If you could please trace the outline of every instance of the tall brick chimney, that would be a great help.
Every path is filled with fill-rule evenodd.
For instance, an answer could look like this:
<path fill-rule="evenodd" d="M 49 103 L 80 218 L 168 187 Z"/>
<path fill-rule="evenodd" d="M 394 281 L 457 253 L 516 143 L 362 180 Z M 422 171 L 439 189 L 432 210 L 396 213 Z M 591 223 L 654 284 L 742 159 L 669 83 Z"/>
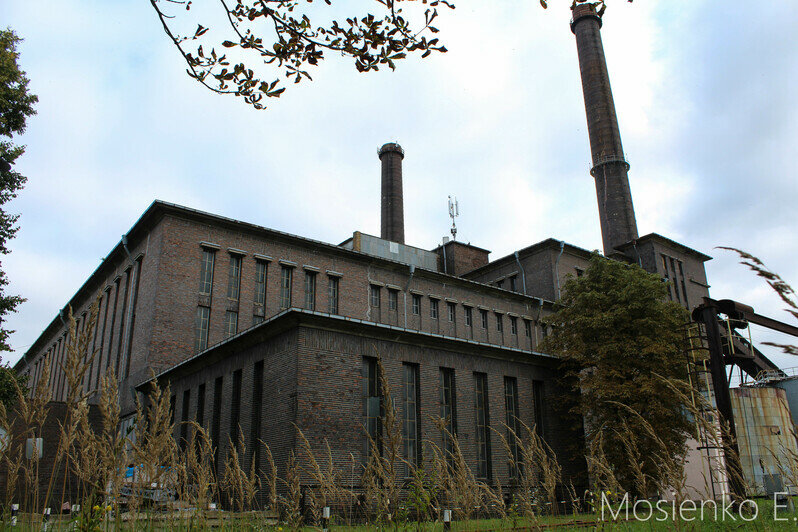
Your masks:
<path fill-rule="evenodd" d="M 593 164 L 591 174 L 595 179 L 604 251 L 607 256 L 618 253 L 614 248 L 637 238 L 638 233 L 628 178 L 629 165 L 625 160 L 600 33 L 602 20 L 592 3 L 573 5 L 573 18 L 570 27 L 576 38 Z"/>
<path fill-rule="evenodd" d="M 404 244 L 403 190 L 402 183 L 402 161 L 405 153 L 398 143 L 386 143 L 379 149 L 379 157 L 381 161 L 381 238 L 390 241 Z"/>

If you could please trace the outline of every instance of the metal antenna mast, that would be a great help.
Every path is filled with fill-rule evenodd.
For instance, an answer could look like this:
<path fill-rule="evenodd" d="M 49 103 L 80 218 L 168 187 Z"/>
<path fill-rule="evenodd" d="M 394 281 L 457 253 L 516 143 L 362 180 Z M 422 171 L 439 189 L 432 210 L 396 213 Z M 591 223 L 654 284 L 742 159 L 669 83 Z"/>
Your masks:
<path fill-rule="evenodd" d="M 457 229 L 456 225 L 455 218 L 459 216 L 459 208 L 456 196 L 453 201 L 451 194 L 448 198 L 448 202 L 449 216 L 452 220 L 452 225 L 451 229 L 452 239 L 456 240 Z"/>

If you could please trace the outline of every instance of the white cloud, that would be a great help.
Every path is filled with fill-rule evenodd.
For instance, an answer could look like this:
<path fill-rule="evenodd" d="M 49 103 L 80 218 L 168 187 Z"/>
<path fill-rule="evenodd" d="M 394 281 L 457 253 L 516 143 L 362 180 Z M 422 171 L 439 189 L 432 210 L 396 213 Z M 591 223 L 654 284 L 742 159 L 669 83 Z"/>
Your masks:
<path fill-rule="evenodd" d="M 457 195 L 461 204 L 459 237 L 503 255 L 550 236 L 591 249 L 601 245 L 575 43 L 567 25 L 570 14 L 564 1 L 542 11 L 537 3 L 472 2 L 442 13 L 438 26 L 450 53 L 400 62 L 397 71 L 358 75 L 350 62 L 333 56 L 313 72 L 315 81 L 293 86 L 265 112 L 256 112 L 239 101 L 211 94 L 183 74 L 184 66 L 146 2 L 70 0 L 39 9 L 37 5 L 19 2 L 4 5 L 5 22 L 23 36 L 22 63 L 41 102 L 24 139 L 29 151 L 18 167 L 30 181 L 10 210 L 22 213 L 22 228 L 4 265 L 15 291 L 29 300 L 9 322 L 14 347 L 27 346 L 155 197 L 335 243 L 356 231 L 379 232 L 379 162 L 375 151 L 386 141 L 399 141 L 405 149 L 405 202 L 408 242 L 431 248 L 447 233 L 446 195 Z M 798 5 L 781 0 L 749 10 L 718 9 L 711 3 L 611 3 L 602 32 L 625 148 L 632 165 L 630 177 L 641 233 L 657 231 L 717 257 L 707 265 L 713 296 L 753 301 L 758 311 L 778 317 L 780 306 L 731 254 L 713 249 L 716 245 L 737 245 L 761 256 L 772 268 L 798 284 L 794 214 L 798 188 L 791 171 L 798 119 L 792 93 L 798 76 L 798 45 L 790 24 L 798 14 Z M 363 10 L 361 2 L 342 2 L 341 11 Z"/>

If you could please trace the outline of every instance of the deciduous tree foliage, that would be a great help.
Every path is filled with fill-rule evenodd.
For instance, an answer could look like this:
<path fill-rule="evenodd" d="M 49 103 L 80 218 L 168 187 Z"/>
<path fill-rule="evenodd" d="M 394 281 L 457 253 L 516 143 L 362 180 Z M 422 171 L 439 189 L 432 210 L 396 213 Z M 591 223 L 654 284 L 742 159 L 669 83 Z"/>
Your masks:
<path fill-rule="evenodd" d="M 21 39 L 11 30 L 0 30 L 0 160 L 0 228 L 0 254 L 8 254 L 7 242 L 16 235 L 18 215 L 8 214 L 5 204 L 15 197 L 26 181 L 25 177 L 14 170 L 12 164 L 24 153 L 25 147 L 13 143 L 13 137 L 25 131 L 27 118 L 35 113 L 33 106 L 39 99 L 28 91 L 28 80 L 24 72 L 19 68 L 17 46 Z M 0 352 L 9 350 L 8 337 L 11 332 L 5 328 L 5 315 L 16 310 L 17 305 L 24 300 L 20 296 L 8 295 L 6 291 L 8 279 L 0 267 Z M 11 369 L 0 364 L 0 401 L 6 402 L 9 397 L 14 397 L 15 393 L 10 379 L 15 378 Z"/>
<path fill-rule="evenodd" d="M 604 443 L 604 451 L 622 486 L 631 491 L 639 484 L 630 463 L 626 425 L 635 436 L 643 473 L 656 480 L 663 455 L 662 445 L 649 434 L 645 422 L 656 429 L 657 437 L 666 445 L 669 457 L 681 456 L 685 450 L 685 441 L 691 427 L 679 396 L 665 380 L 685 382 L 686 376 L 686 360 L 683 353 L 684 327 L 689 318 L 684 308 L 665 299 L 666 288 L 660 276 L 647 273 L 642 268 L 594 255 L 583 276 L 567 280 L 555 313 L 546 321 L 554 328 L 541 349 L 562 356 L 562 382 L 573 390 L 567 408 L 579 418 L 583 417 L 588 443 L 600 436 Z"/>
<path fill-rule="evenodd" d="M 284 81 L 298 82 L 311 78 L 307 68 L 318 65 L 330 53 L 351 59 L 359 72 L 376 71 L 385 66 L 393 70 L 396 62 L 414 53 L 426 57 L 435 52 L 447 52 L 446 47 L 434 36 L 439 30 L 433 23 L 439 15 L 438 9 L 454 9 L 454 4 L 446 0 L 375 0 L 359 3 L 375 8 L 348 16 L 336 17 L 339 0 L 308 0 L 149 0 L 164 30 L 186 62 L 188 75 L 213 92 L 238 96 L 257 109 L 264 109 L 264 98 L 279 97 L 285 90 Z M 190 14 L 208 6 L 216 6 L 216 23 L 192 18 Z M 604 0 L 574 0 L 573 4 L 594 3 L 601 14 L 605 10 Z M 323 17 L 329 12 L 333 14 L 332 20 L 323 24 L 314 24 L 310 18 Z M 264 65 L 272 67 L 266 75 L 259 72 Z M 421 7 L 417 18 L 405 11 L 414 12 Z M 543 8 L 547 8 L 547 0 L 538 0 Z M 210 15 L 205 11 L 198 18 Z"/>

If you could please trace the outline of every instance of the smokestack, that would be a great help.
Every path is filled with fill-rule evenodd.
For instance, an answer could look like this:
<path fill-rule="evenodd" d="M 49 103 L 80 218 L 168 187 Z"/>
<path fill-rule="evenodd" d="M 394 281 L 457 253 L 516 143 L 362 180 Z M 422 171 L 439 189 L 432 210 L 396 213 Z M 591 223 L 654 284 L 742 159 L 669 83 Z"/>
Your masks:
<path fill-rule="evenodd" d="M 381 161 L 381 238 L 390 241 L 404 244 L 403 190 L 402 185 L 402 161 L 405 153 L 398 143 L 385 143 L 379 151 L 379 157 Z"/>
<path fill-rule="evenodd" d="M 604 251 L 607 256 L 618 253 L 614 248 L 637 238 L 638 234 L 628 178 L 629 165 L 625 160 L 600 33 L 602 21 L 593 4 L 574 4 L 571 28 L 576 38 L 591 149 L 593 166 L 590 173 L 595 179 Z"/>

